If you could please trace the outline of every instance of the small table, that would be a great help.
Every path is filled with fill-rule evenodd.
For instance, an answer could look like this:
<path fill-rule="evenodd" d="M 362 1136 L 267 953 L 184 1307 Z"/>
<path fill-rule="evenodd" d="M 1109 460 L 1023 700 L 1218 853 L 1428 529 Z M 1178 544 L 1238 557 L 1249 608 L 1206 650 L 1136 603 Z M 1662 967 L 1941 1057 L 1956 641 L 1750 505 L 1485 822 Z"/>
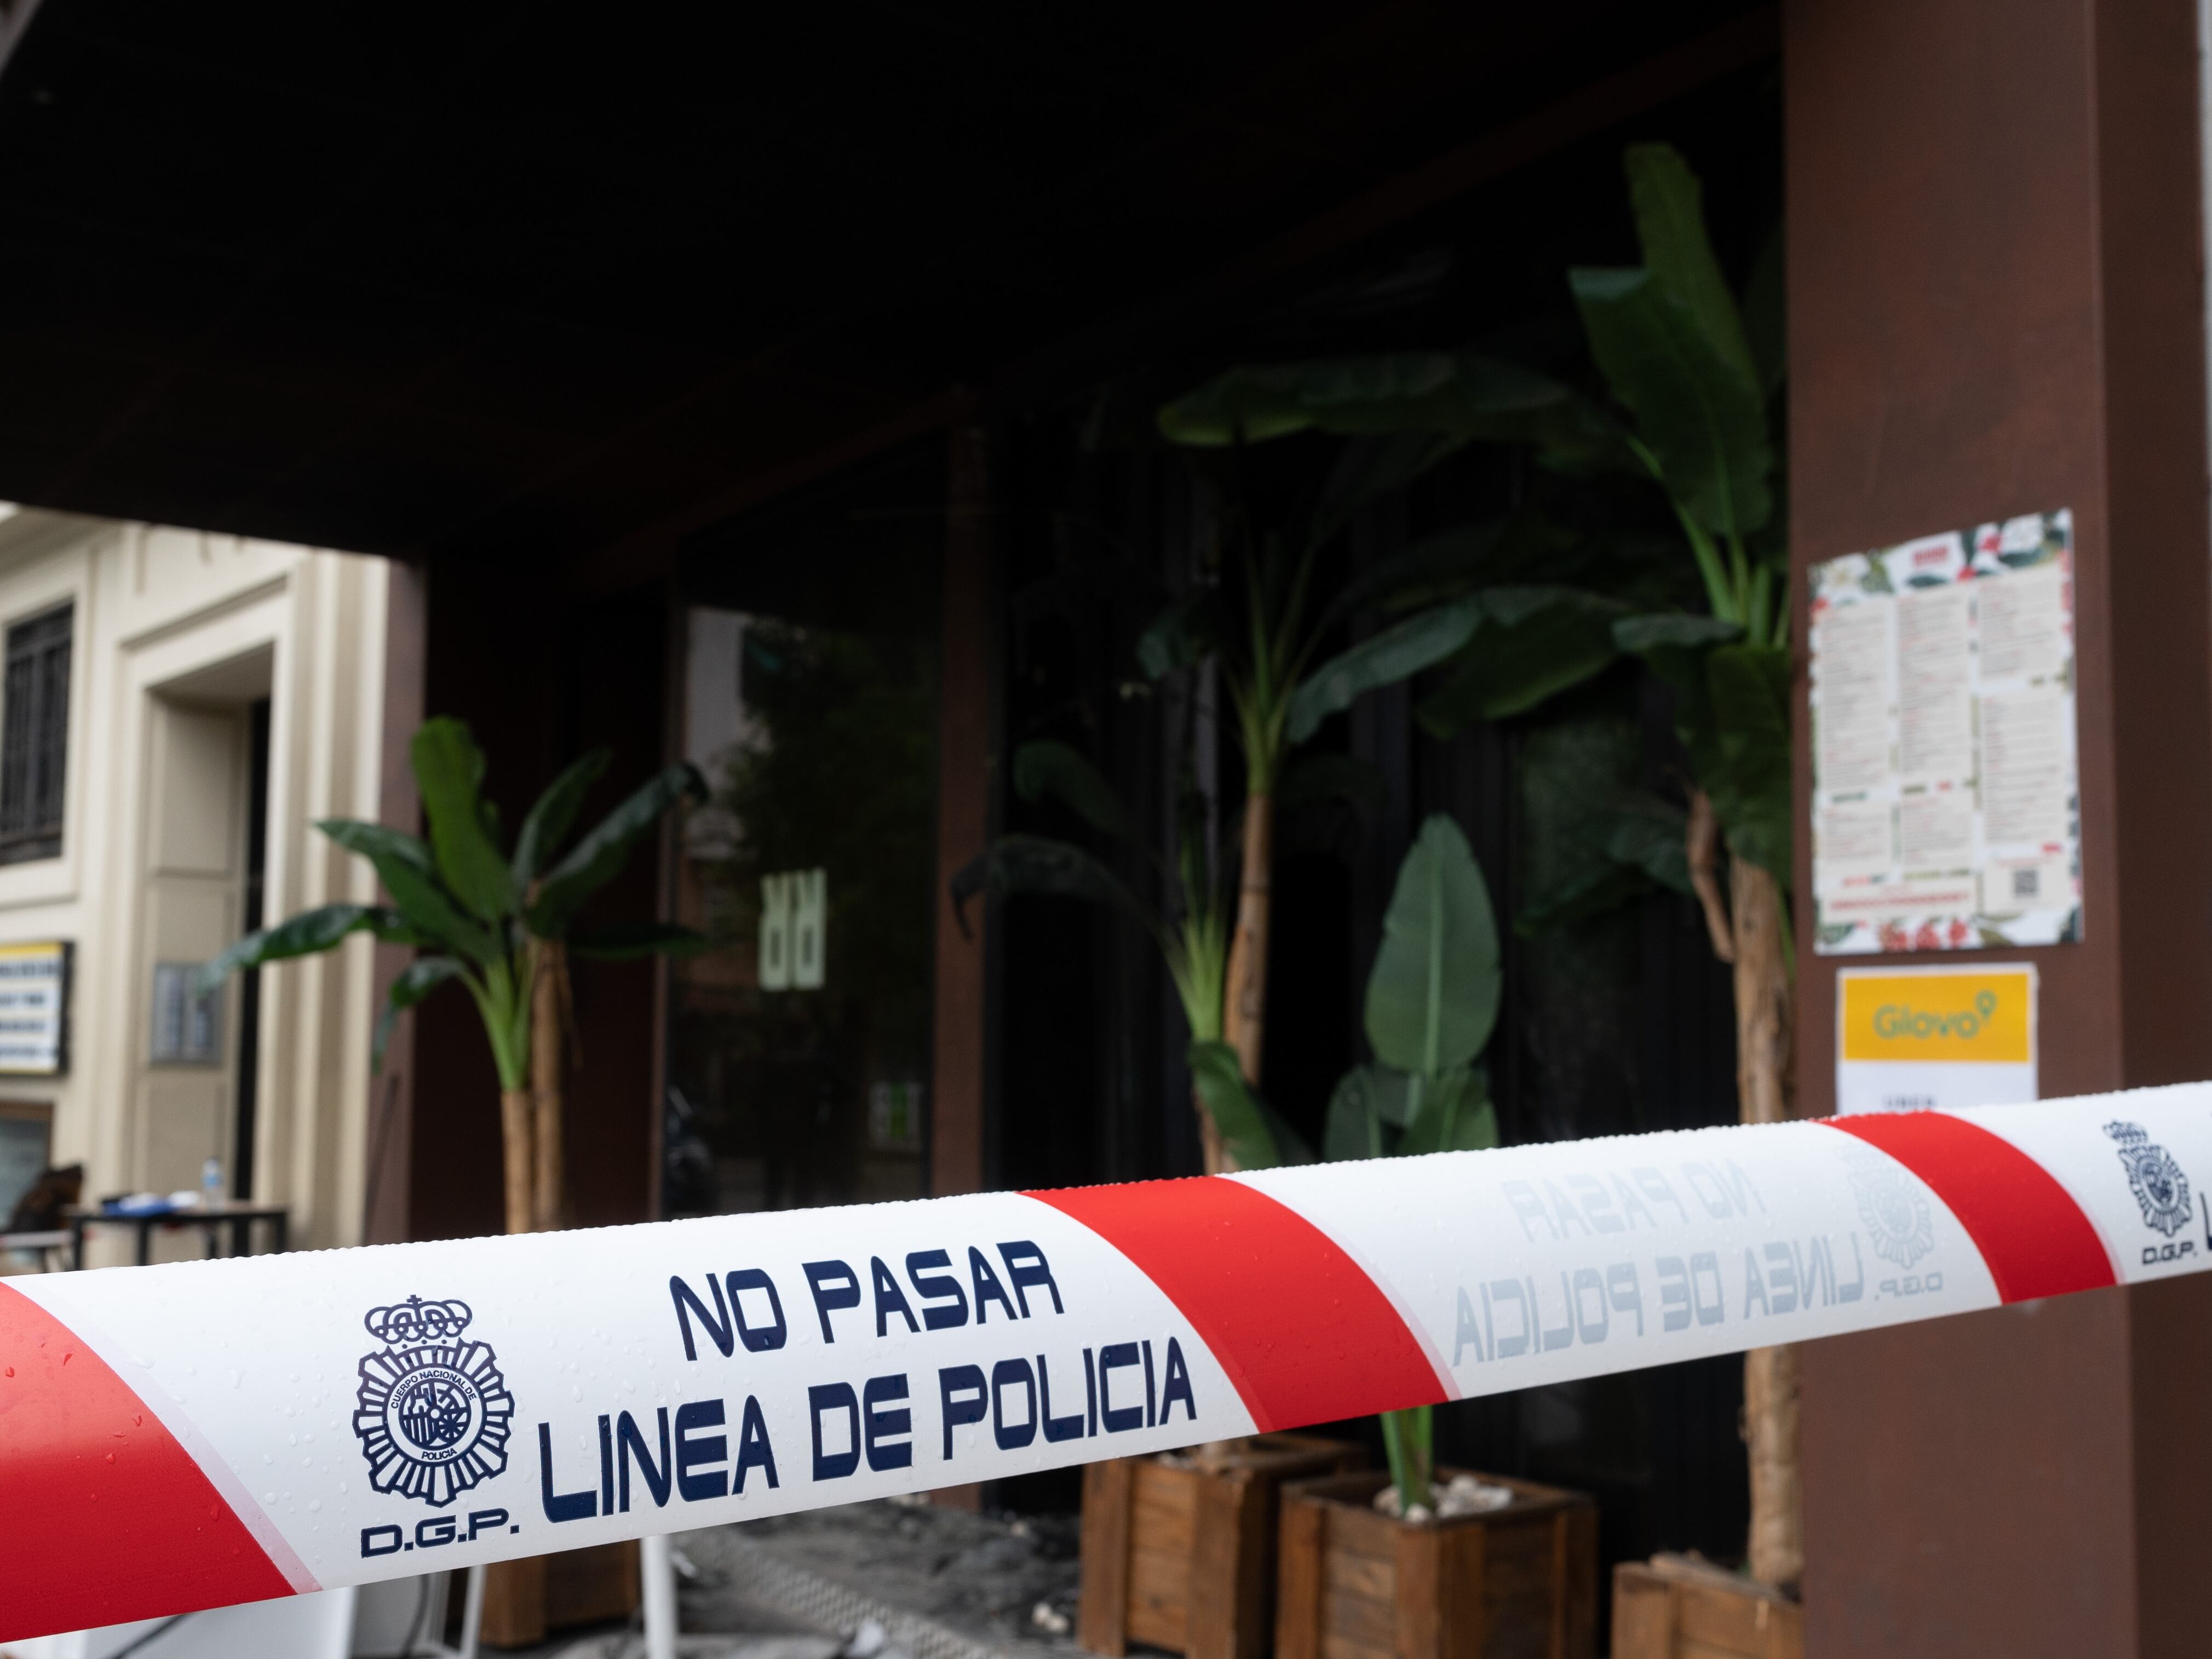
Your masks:
<path fill-rule="evenodd" d="M 54 1255 L 72 1248 L 73 1236 L 67 1229 L 0 1234 L 0 1253 L 20 1251 L 38 1253 L 42 1271 L 52 1270 Z"/>
<path fill-rule="evenodd" d="M 95 1206 L 71 1206 L 64 1212 L 71 1239 L 72 1266 L 83 1267 L 85 1232 L 94 1225 L 128 1225 L 136 1229 L 136 1262 L 142 1266 L 149 1264 L 153 1229 L 197 1226 L 203 1231 L 208 1257 L 218 1255 L 218 1232 L 226 1224 L 230 1230 L 231 1255 L 252 1255 L 252 1229 L 258 1220 L 270 1224 L 272 1251 L 282 1254 L 289 1249 L 289 1207 L 282 1205 L 234 1201 L 141 1214 L 112 1212 Z"/>

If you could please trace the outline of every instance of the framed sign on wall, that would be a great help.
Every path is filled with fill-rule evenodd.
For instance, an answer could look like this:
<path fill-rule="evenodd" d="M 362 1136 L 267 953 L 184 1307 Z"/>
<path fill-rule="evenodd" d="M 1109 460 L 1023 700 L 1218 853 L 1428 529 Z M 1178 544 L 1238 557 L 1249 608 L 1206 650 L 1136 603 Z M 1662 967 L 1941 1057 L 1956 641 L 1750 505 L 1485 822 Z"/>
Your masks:
<path fill-rule="evenodd" d="M 2060 509 L 1923 538 L 1813 566 L 1810 572 L 1810 702 L 1813 732 L 1812 847 L 1816 950 L 1824 954 L 2020 947 L 2079 940 L 2082 927 L 2075 684 L 2073 526 L 2071 510 Z"/>
<path fill-rule="evenodd" d="M 50 1076 L 65 1073 L 68 1064 L 68 1009 L 72 947 L 63 940 L 0 945 L 0 1075 Z"/>

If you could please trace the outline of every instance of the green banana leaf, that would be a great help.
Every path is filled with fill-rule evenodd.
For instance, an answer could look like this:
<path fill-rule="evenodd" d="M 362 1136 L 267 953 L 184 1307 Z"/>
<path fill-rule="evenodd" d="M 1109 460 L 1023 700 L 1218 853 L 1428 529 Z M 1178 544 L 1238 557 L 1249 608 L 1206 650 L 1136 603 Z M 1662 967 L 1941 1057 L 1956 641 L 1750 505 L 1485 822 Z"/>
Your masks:
<path fill-rule="evenodd" d="M 410 751 L 430 831 L 430 844 L 439 877 L 453 896 L 484 922 L 498 922 L 514 913 L 519 895 L 510 862 L 501 855 L 487 828 L 485 805 L 480 793 L 486 763 L 465 725 L 447 716 L 428 720 L 415 733 Z"/>
<path fill-rule="evenodd" d="M 1000 838 L 952 876 L 949 885 L 957 922 L 966 930 L 966 902 L 979 894 L 1002 896 L 1022 893 L 1074 897 L 1108 904 L 1125 911 L 1158 937 L 1162 932 L 1159 920 L 1103 861 L 1082 848 L 1048 837 L 1011 834 Z"/>
<path fill-rule="evenodd" d="M 465 975 L 465 966 L 457 958 L 447 955 L 418 958 L 397 977 L 389 990 L 386 1005 L 374 1029 L 372 1045 L 372 1071 L 380 1071 L 381 1062 L 400 1013 L 421 1003 L 436 987 L 453 978 Z"/>
<path fill-rule="evenodd" d="M 1683 807 L 1650 791 L 1614 787 L 1582 793 L 1568 783 L 1569 817 L 1574 828 L 1549 848 L 1553 872 L 1543 886 L 1531 896 L 1515 919 L 1516 932 L 1528 939 L 1609 910 L 1656 887 L 1684 894 L 1691 891 L 1685 844 L 1686 815 Z M 1545 787 L 1550 782 L 1528 777 L 1524 760 L 1524 788 Z"/>
<path fill-rule="evenodd" d="M 1422 1089 L 1420 1102 L 1395 1149 L 1396 1156 L 1414 1156 L 1439 1152 L 1487 1150 L 1499 1144 L 1495 1108 L 1488 1095 L 1486 1068 L 1477 1065 L 1447 1073 Z"/>
<path fill-rule="evenodd" d="M 563 938 L 584 902 L 621 871 L 633 846 L 680 799 L 705 802 L 708 793 L 702 775 L 687 762 L 668 766 L 626 798 L 579 840 L 556 866 L 543 878 L 527 915 L 530 930 L 541 939 Z"/>
<path fill-rule="evenodd" d="M 602 747 L 588 752 L 567 768 L 534 803 L 520 832 L 512 864 L 513 878 L 518 890 L 526 892 L 545 863 L 566 840 L 589 788 L 605 771 L 611 760 L 611 750 Z"/>
<path fill-rule="evenodd" d="M 1227 1150 L 1240 1170 L 1255 1170 L 1313 1162 L 1312 1152 L 1285 1119 L 1245 1084 L 1235 1048 L 1219 1041 L 1194 1041 L 1188 1048 L 1187 1061 L 1194 1085 Z"/>
<path fill-rule="evenodd" d="M 1158 417 L 1160 434 L 1172 442 L 1200 447 L 1260 442 L 1311 429 L 1343 434 L 1427 432 L 1492 438 L 1525 436 L 1541 416 L 1564 408 L 1574 395 L 1564 386 L 1531 370 L 1468 352 L 1407 352 L 1310 360 L 1233 368 L 1164 406 Z"/>
<path fill-rule="evenodd" d="M 1792 811 L 1790 691 L 1791 665 L 1788 647 L 1735 644 L 1717 647 L 1708 659 L 1707 673 L 1720 762 L 1717 777 L 1705 785 L 1732 853 L 1770 872 L 1787 888 L 1791 879 Z"/>
<path fill-rule="evenodd" d="M 1135 832 L 1127 808 L 1116 792 L 1085 757 L 1070 745 L 1053 740 L 1035 740 L 1023 744 L 1016 752 L 1013 773 L 1015 789 L 1024 800 L 1033 803 L 1048 797 L 1060 800 L 1095 829 L 1116 838 L 1130 839 Z"/>
<path fill-rule="evenodd" d="M 409 926 L 423 937 L 485 966 L 505 958 L 506 945 L 500 933 L 470 915 L 437 878 L 429 850 L 420 840 L 383 825 L 356 820 L 318 820 L 316 827 L 337 846 L 368 859 Z"/>
<path fill-rule="evenodd" d="M 1196 663 L 1221 647 L 1227 633 L 1217 591 L 1209 587 L 1188 592 L 1167 605 L 1140 635 L 1134 652 L 1147 677 L 1157 679 Z"/>
<path fill-rule="evenodd" d="M 1727 348 L 1710 338 L 1693 307 L 1650 269 L 1582 269 L 1571 271 L 1569 282 L 1598 364 L 1615 395 L 1634 415 L 1638 437 L 1651 455 L 1660 482 L 1688 519 L 1717 535 L 1744 538 L 1765 526 L 1773 508 L 1769 478 L 1775 462 L 1756 370 L 1733 360 Z"/>
<path fill-rule="evenodd" d="M 398 910 L 378 905 L 333 903 L 300 914 L 272 927 L 250 934 L 233 943 L 200 969 L 195 978 L 195 992 L 203 996 L 216 989 L 232 973 L 270 963 L 317 953 L 331 949 L 356 931 L 368 931 L 384 942 L 414 945 L 428 942 Z"/>
<path fill-rule="evenodd" d="M 1414 1154 L 1446 1150 L 1483 1150 L 1498 1144 L 1496 1114 L 1488 1096 L 1486 1069 L 1478 1065 L 1456 1068 L 1432 1079 L 1377 1063 L 1354 1067 L 1340 1079 L 1327 1109 L 1322 1156 L 1328 1161 Z"/>
<path fill-rule="evenodd" d="M 1584 590 L 1560 586 L 1488 589 L 1482 596 L 1484 623 L 1449 665 L 1445 680 L 1419 705 L 1416 719 L 1432 735 L 1443 739 L 1475 720 L 1500 720 L 1516 716 L 1602 672 L 1621 655 L 1613 629 L 1628 608 L 1620 601 Z"/>
<path fill-rule="evenodd" d="M 1473 635 L 1483 616 L 1481 598 L 1472 596 L 1421 611 L 1357 643 L 1316 668 L 1301 682 L 1291 698 L 1285 727 L 1288 740 L 1294 744 L 1308 739 L 1326 718 L 1347 708 L 1365 692 L 1399 682 L 1452 655 Z"/>
<path fill-rule="evenodd" d="M 1741 642 L 1741 629 L 1709 617 L 1671 614 L 1627 618 L 1615 627 L 1615 638 L 1624 649 L 1642 658 L 1676 693 L 1676 731 L 1690 757 L 1693 775 L 1710 799 L 1731 852 L 1771 872 L 1787 886 L 1791 872 L 1790 655 L 1787 645 L 1754 646 Z"/>
<path fill-rule="evenodd" d="M 1382 1065 L 1432 1078 L 1470 1063 L 1486 1045 L 1496 1020 L 1503 986 L 1498 939 L 1486 884 L 1462 831 L 1449 817 L 1438 813 L 1425 820 L 1399 872 L 1365 997 L 1365 1027 L 1371 1048 Z"/>
<path fill-rule="evenodd" d="M 1317 547 L 1336 534 L 1366 505 L 1404 488 L 1470 441 L 1464 434 L 1415 429 L 1350 436 L 1323 481 L 1317 500 L 1305 520 L 1300 541 L 1305 547 Z"/>
<path fill-rule="evenodd" d="M 1784 240 L 1782 227 L 1778 223 L 1763 245 L 1745 286 L 1741 307 L 1744 331 L 1757 366 L 1761 392 L 1771 401 L 1786 379 L 1786 325 Z"/>
<path fill-rule="evenodd" d="M 1646 268 L 1681 304 L 1699 332 L 1735 377 L 1763 390 L 1760 371 L 1735 301 L 1722 272 L 1705 229 L 1700 182 L 1682 156 L 1670 144 L 1645 143 L 1628 145 L 1624 158 L 1632 211 Z"/>

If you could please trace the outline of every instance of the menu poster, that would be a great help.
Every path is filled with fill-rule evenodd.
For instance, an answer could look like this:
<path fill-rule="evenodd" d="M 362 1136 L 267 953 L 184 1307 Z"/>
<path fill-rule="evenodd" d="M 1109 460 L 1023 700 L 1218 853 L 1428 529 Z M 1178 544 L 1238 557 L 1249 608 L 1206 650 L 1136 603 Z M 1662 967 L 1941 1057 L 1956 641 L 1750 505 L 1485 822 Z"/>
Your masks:
<path fill-rule="evenodd" d="M 1810 580 L 1810 697 L 1814 754 L 1812 848 L 1817 951 L 1834 954 L 2012 947 L 2079 940 L 2082 928 L 2074 662 L 2073 524 L 2069 508 L 1921 538 L 1814 566 Z"/>

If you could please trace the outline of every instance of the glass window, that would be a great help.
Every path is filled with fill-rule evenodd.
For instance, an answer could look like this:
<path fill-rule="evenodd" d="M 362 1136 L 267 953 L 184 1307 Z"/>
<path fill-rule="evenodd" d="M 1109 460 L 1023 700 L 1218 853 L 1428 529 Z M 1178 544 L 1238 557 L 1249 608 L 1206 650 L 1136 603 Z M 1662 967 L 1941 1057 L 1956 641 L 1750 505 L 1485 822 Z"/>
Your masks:
<path fill-rule="evenodd" d="M 62 851 L 74 607 L 65 605 L 9 627 L 6 632 L 4 691 L 0 699 L 0 864 L 55 857 Z"/>
<path fill-rule="evenodd" d="M 672 965 L 662 1213 L 675 1216 L 919 1197 L 926 1189 L 936 879 L 938 605 L 943 465 L 939 448 L 915 467 L 850 480 L 772 521 L 752 520 L 688 559 L 685 751 L 708 775 L 713 798 L 686 820 L 678 908 L 717 948 Z"/>

